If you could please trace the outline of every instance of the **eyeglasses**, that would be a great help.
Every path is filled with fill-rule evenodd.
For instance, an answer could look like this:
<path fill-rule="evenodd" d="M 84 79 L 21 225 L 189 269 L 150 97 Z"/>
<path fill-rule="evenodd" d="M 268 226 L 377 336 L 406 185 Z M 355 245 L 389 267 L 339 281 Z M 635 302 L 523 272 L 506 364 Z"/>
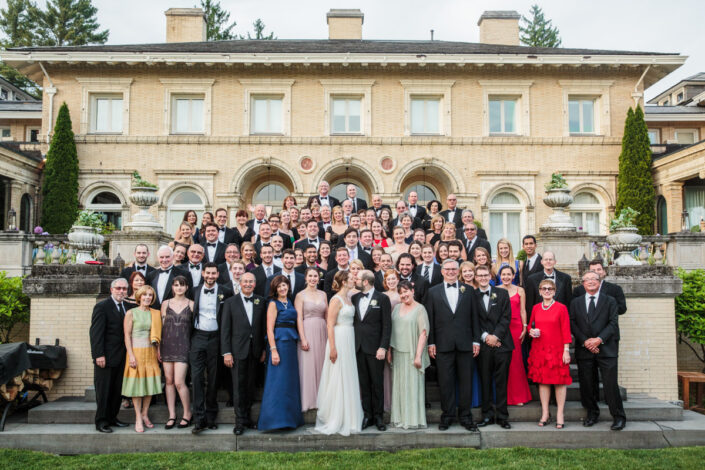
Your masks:
<path fill-rule="evenodd" d="M 466 232 L 471 231 L 476 231 L 476 228 L 466 228 L 465 230 Z"/>
<path fill-rule="evenodd" d="M 444 267 L 443 270 L 448 271 L 458 271 L 458 268 L 456 268 Z"/>
<path fill-rule="evenodd" d="M 488 274 L 476 274 L 475 277 L 480 278 L 488 278 L 491 276 Z"/>
<path fill-rule="evenodd" d="M 555 290 L 555 288 L 549 287 L 543 287 L 539 290 L 543 291 L 550 292 Z"/>
<path fill-rule="evenodd" d="M 125 287 L 116 287 L 118 286 L 112 288 L 115 290 L 125 290 L 125 291 L 129 288 Z"/>

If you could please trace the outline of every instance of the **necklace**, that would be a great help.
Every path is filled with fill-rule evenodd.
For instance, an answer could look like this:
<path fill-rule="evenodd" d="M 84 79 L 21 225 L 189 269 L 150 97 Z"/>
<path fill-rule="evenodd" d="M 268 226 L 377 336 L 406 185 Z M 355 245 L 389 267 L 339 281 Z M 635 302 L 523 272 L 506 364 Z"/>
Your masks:
<path fill-rule="evenodd" d="M 547 306 L 545 306 L 542 302 L 541 306 L 544 311 L 548 310 L 553 304 L 555 301 L 556 300 L 552 300 L 550 304 Z"/>

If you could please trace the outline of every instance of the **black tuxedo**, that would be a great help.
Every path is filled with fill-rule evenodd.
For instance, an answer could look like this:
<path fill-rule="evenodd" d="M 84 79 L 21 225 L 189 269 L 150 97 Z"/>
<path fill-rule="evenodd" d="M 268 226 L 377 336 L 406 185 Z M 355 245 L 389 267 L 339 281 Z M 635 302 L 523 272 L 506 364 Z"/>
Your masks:
<path fill-rule="evenodd" d="M 306 287 L 305 280 L 304 276 L 294 270 L 293 272 L 294 276 L 294 285 L 290 285 L 289 298 L 293 301 L 298 293 Z M 274 274 L 266 280 L 265 285 L 265 292 L 269 294 L 271 281 L 278 275 L 283 275 L 283 271 L 281 270 Z"/>
<path fill-rule="evenodd" d="M 214 255 L 212 259 L 209 255 L 208 244 L 207 242 L 202 244 L 204 251 L 204 255 L 203 262 L 213 262 L 219 264 L 225 262 L 225 251 L 227 247 L 227 244 L 217 241 Z"/>
<path fill-rule="evenodd" d="M 252 237 L 258 235 L 258 230 L 255 230 L 255 220 L 257 219 L 251 219 L 246 222 L 246 225 L 252 233 Z M 264 217 L 261 222 L 265 222 L 268 220 Z M 242 240 L 245 241 L 250 241 L 248 240 Z"/>
<path fill-rule="evenodd" d="M 269 296 L 269 292 L 264 290 L 267 283 L 266 269 L 264 265 L 260 265 L 251 271 L 255 278 L 255 283 L 256 281 L 254 292 L 258 295 L 266 298 Z M 272 273 L 275 274 L 281 272 L 281 268 L 273 264 L 271 265 Z"/>
<path fill-rule="evenodd" d="M 317 266 L 312 266 L 318 272 L 320 280 L 317 286 L 318 290 L 323 290 L 324 286 L 324 279 L 326 271 L 321 268 Z M 308 267 L 305 263 L 293 269 L 295 272 L 303 276 L 305 282 L 305 272 Z"/>
<path fill-rule="evenodd" d="M 120 312 L 112 296 L 96 304 L 93 310 L 89 332 L 92 358 L 94 362 L 94 383 L 97 407 L 95 417 L 95 427 L 112 424 L 116 421 L 120 408 L 120 400 L 126 353 L 124 338 L 124 313 L 136 306 L 130 302 L 122 302 L 124 312 Z M 95 364 L 95 359 L 105 357 L 105 367 L 102 368 Z"/>
<path fill-rule="evenodd" d="M 508 419 L 507 402 L 507 388 L 509 371 L 514 345 L 510 329 L 511 315 L 511 308 L 508 292 L 504 289 L 489 287 L 489 296 L 484 296 L 480 288 L 476 292 L 477 310 L 478 312 L 481 338 L 485 334 L 497 336 L 501 344 L 499 347 L 491 347 L 482 340 L 479 361 L 482 389 L 482 410 L 484 418 L 504 420 Z M 492 384 L 494 378 L 496 393 L 494 410 L 492 404 Z M 484 298 L 489 297 L 488 305 L 490 309 L 486 309 Z"/>
<path fill-rule="evenodd" d="M 319 237 L 321 236 L 317 237 L 318 243 L 318 245 L 309 242 L 309 238 L 308 237 L 296 242 L 296 248 L 300 248 L 305 252 L 306 249 L 310 246 L 316 246 L 317 251 L 319 247 L 320 249 L 321 241 L 325 239 L 325 237 Z M 319 231 L 319 236 L 320 234 L 320 229 Z"/>
<path fill-rule="evenodd" d="M 456 376 L 458 387 L 458 411 L 461 424 L 472 423 L 473 419 L 471 414 L 474 360 L 473 359 L 473 343 L 480 343 L 480 328 L 474 291 L 471 286 L 457 282 L 458 302 L 454 307 L 450 305 L 445 291 L 446 281 L 429 289 L 426 304 L 429 320 L 429 337 L 428 344 L 436 346 L 436 360 L 442 410 L 441 423 L 450 424 L 456 416 Z"/>
<path fill-rule="evenodd" d="M 559 302 L 568 307 L 572 298 L 572 281 L 571 276 L 567 274 L 554 269 L 556 289 L 554 297 L 555 301 Z M 541 297 L 538 290 L 538 286 L 545 276 L 544 270 L 542 269 L 538 273 L 532 274 L 527 280 L 527 284 L 524 288 L 526 293 L 526 312 L 530 316 L 533 306 L 542 301 Z"/>
<path fill-rule="evenodd" d="M 230 273 L 229 267 L 227 261 L 226 261 L 218 265 L 219 276 L 217 282 L 224 285 L 231 282 Z"/>
<path fill-rule="evenodd" d="M 194 293 L 194 325 L 189 356 L 193 389 L 193 404 L 194 424 L 202 426 L 215 424 L 218 410 L 216 380 L 218 373 L 218 364 L 222 361 L 219 352 L 220 335 L 218 329 L 211 331 L 206 331 L 199 328 L 203 326 L 200 321 L 202 289 L 196 289 Z M 216 296 L 216 319 L 220 326 L 223 302 L 232 296 L 232 290 L 220 284 L 215 284 L 213 294 L 207 294 Z"/>
<path fill-rule="evenodd" d="M 371 255 L 364 251 L 364 250 L 358 242 L 357 249 L 357 257 L 363 264 L 364 268 L 368 270 L 373 270 L 374 266 Z M 331 258 L 329 262 L 329 270 L 337 269 L 337 263 L 335 260 L 334 254 L 331 254 Z M 339 244 L 339 246 L 345 246 L 343 241 L 343 244 Z M 350 257 L 350 261 L 354 260 Z"/>
<path fill-rule="evenodd" d="M 427 214 L 426 208 L 420 205 L 416 204 L 416 213 L 414 217 L 421 221 L 423 224 L 423 222 L 426 218 Z M 411 216 L 411 206 L 409 206 L 409 212 Z"/>
<path fill-rule="evenodd" d="M 619 285 L 606 281 L 602 281 L 599 293 L 608 295 L 614 298 L 617 303 L 618 309 L 618 315 L 623 315 L 627 310 L 626 299 L 623 290 Z M 573 291 L 573 298 L 584 296 L 586 292 L 582 284 L 576 287 Z"/>
<path fill-rule="evenodd" d="M 135 262 L 133 264 L 122 269 L 121 274 L 120 272 L 120 277 L 125 279 L 129 281 L 130 276 L 136 271 Z M 146 266 L 146 273 L 143 269 L 139 271 L 145 276 L 145 279 L 156 269 L 148 264 Z"/>
<path fill-rule="evenodd" d="M 362 210 L 366 210 L 368 207 L 367 202 L 363 199 L 362 199 L 358 197 L 354 198 L 354 200 L 350 198 L 347 198 L 341 201 L 341 203 L 345 201 L 346 200 L 351 200 L 352 203 L 353 201 L 353 213 L 358 213 L 358 211 Z"/>
<path fill-rule="evenodd" d="M 411 229 L 414 230 L 418 228 L 423 228 L 423 224 L 422 219 L 413 216 L 412 221 Z M 398 225 L 400 225 L 398 216 L 390 221 L 390 228 L 393 228 L 392 229 Z"/>
<path fill-rule="evenodd" d="M 386 208 L 387 209 L 391 210 L 391 209 L 390 205 L 386 204 L 383 204 L 379 207 L 381 208 L 376 208 L 373 206 L 369 207 L 374 210 L 377 217 L 381 216 L 380 215 L 381 210 Z"/>
<path fill-rule="evenodd" d="M 408 279 L 404 279 L 399 273 L 399 280 L 407 280 L 412 283 L 414 290 L 414 300 L 420 303 L 424 304 L 426 300 L 427 292 L 429 287 L 428 283 L 425 279 L 415 272 L 412 272 Z"/>
<path fill-rule="evenodd" d="M 191 296 L 192 283 L 192 279 L 187 267 L 183 267 L 189 265 L 187 264 L 177 266 L 172 266 L 168 278 L 164 292 L 163 299 L 159 300 L 158 285 L 159 277 L 161 273 L 161 269 L 156 269 L 151 273 L 147 279 L 147 283 L 155 290 L 156 296 L 152 307 L 159 310 L 163 301 L 173 297 L 172 286 L 173 278 L 180 275 L 185 277 L 187 282 L 187 295 Z"/>
<path fill-rule="evenodd" d="M 360 308 L 360 302 L 364 294 L 360 293 L 353 295 L 352 302 L 355 307 L 354 327 L 355 333 L 355 347 L 363 410 L 367 419 L 383 423 L 384 403 L 383 373 L 384 369 L 384 360 L 378 360 L 376 356 L 377 350 L 381 348 L 388 351 L 391 335 L 391 304 L 388 297 L 375 289 L 366 295 L 371 295 L 368 307 L 364 313 Z"/>
<path fill-rule="evenodd" d="M 465 239 L 464 235 L 465 231 L 461 221 L 461 226 L 456 227 L 456 237 L 461 240 Z M 478 226 L 477 225 L 477 230 L 476 234 L 478 238 L 485 240 L 488 240 L 487 236 L 486 231 Z"/>
<path fill-rule="evenodd" d="M 238 246 L 242 244 L 243 240 L 239 232 L 236 228 L 224 227 L 224 230 L 219 230 L 219 239 L 220 237 L 220 232 L 224 231 L 224 236 L 222 243 L 226 245 L 226 246 L 231 243 L 236 243 Z"/>
<path fill-rule="evenodd" d="M 452 222 L 456 227 L 456 228 L 462 225 L 462 209 L 458 207 L 457 206 L 455 210 L 454 217 L 452 218 Z M 450 211 L 451 210 L 448 209 L 441 211 L 440 214 L 447 223 L 448 220 L 448 215 Z"/>
<path fill-rule="evenodd" d="M 252 323 L 248 318 L 242 296 L 238 294 L 227 299 L 224 303 L 221 321 L 220 338 L 220 348 L 222 355 L 232 354 L 234 362 L 231 371 L 234 407 L 237 425 L 246 426 L 250 424 L 250 409 L 255 395 L 256 369 L 264 349 L 264 341 L 266 330 L 266 303 L 263 297 L 252 294 Z"/>
<path fill-rule="evenodd" d="M 320 203 L 320 195 L 317 194 L 317 195 L 310 197 L 307 202 L 306 206 L 310 208 L 312 204 L 315 201 L 320 206 L 324 205 Z M 341 202 L 336 198 L 331 196 L 332 195 L 328 194 L 329 206 L 332 208 L 336 206 L 339 206 Z"/>
<path fill-rule="evenodd" d="M 571 331 L 575 339 L 575 357 L 578 364 L 578 368 L 581 402 L 586 409 L 588 418 L 597 419 L 600 413 L 596 398 L 595 388 L 600 384 L 594 382 L 594 369 L 599 368 L 602 377 L 605 400 L 614 419 L 621 418 L 626 419 L 618 384 L 618 360 L 620 335 L 618 320 L 618 306 L 616 300 L 608 295 L 600 293 L 596 300 L 594 313 L 588 314 L 585 296 L 577 297 L 570 304 Z M 584 347 L 584 343 L 588 338 L 600 338 L 603 342 L 599 347 L 599 353 L 594 354 Z"/>
<path fill-rule="evenodd" d="M 529 276 L 536 273 L 542 272 L 544 268 L 541 263 L 542 257 L 539 253 L 532 267 L 529 269 L 529 262 L 528 258 L 524 262 L 521 273 L 521 286 L 526 289 L 527 285 L 527 281 Z M 530 311 L 527 304 L 527 315 Z"/>
<path fill-rule="evenodd" d="M 475 250 L 479 247 L 485 248 L 489 253 L 491 258 L 492 253 L 490 244 L 487 240 L 482 238 L 479 235 L 474 238 L 472 246 L 468 248 L 469 241 L 465 236 L 458 238 L 462 242 L 467 255 L 468 260 L 473 261 L 474 259 Z"/>
<path fill-rule="evenodd" d="M 333 268 L 329 269 L 329 271 L 325 274 L 324 279 L 324 287 L 323 289 L 329 301 L 335 293 L 332 289 L 332 284 L 335 276 L 339 270 L 337 265 Z M 348 267 L 344 270 L 348 271 Z"/>
<path fill-rule="evenodd" d="M 432 271 L 430 274 L 430 282 L 428 282 L 428 289 L 439 284 L 444 280 L 441 273 L 441 266 L 437 263 L 433 263 Z M 423 278 L 424 266 L 422 263 L 421 265 L 417 266 L 416 271 L 419 277 Z"/>

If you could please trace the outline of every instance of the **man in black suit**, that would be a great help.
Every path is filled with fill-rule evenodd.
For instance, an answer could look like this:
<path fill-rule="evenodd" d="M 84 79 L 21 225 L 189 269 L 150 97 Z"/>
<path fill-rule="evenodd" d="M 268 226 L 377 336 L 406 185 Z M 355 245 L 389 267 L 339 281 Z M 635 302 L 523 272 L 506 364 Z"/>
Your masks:
<path fill-rule="evenodd" d="M 461 209 L 457 208 L 457 198 L 455 194 L 449 194 L 447 197 L 447 209 L 440 212 L 446 222 L 450 222 L 454 223 L 456 227 L 462 226 L 462 213 Z"/>
<path fill-rule="evenodd" d="M 227 227 L 227 210 L 224 208 L 218 208 L 215 212 L 215 222 L 218 228 L 218 241 L 226 245 L 233 243 L 240 245 L 243 241 L 238 230 L 234 228 Z"/>
<path fill-rule="evenodd" d="M 429 289 L 434 286 L 440 284 L 443 280 L 441 272 L 441 266 L 434 261 L 435 252 L 433 246 L 430 244 L 424 244 L 422 247 L 422 255 L 423 263 L 417 267 L 416 273 L 426 280 Z"/>
<path fill-rule="evenodd" d="M 383 381 L 384 361 L 389 347 L 391 335 L 391 304 L 389 298 L 384 294 L 374 289 L 374 274 L 368 270 L 364 270 L 358 273 L 357 287 L 362 291 L 353 296 L 352 302 L 355 307 L 354 327 L 355 333 L 355 346 L 362 405 L 364 416 L 361 429 L 367 428 L 373 422 L 380 431 L 387 430 L 384 421 L 384 388 Z"/>
<path fill-rule="evenodd" d="M 530 275 L 543 271 L 543 267 L 541 262 L 542 258 L 540 254 L 536 252 L 537 245 L 535 237 L 532 235 L 525 235 L 522 240 L 522 247 L 527 256 L 527 260 L 524 262 L 521 273 L 521 284 L 525 289 L 527 286 L 527 280 Z M 528 309 L 526 314 L 530 315 L 530 311 Z"/>
<path fill-rule="evenodd" d="M 398 225 L 402 225 L 403 220 L 403 216 L 408 214 L 411 218 L 411 223 L 410 227 L 413 231 L 413 229 L 422 228 L 423 224 L 420 218 L 411 216 L 408 211 L 408 207 L 406 202 L 402 200 L 396 201 L 395 207 L 397 215 L 395 218 L 390 221 L 390 227 L 394 227 Z"/>
<path fill-rule="evenodd" d="M 476 291 L 477 309 L 479 320 L 481 345 L 479 357 L 479 361 L 482 390 L 482 409 L 483 419 L 477 426 L 484 426 L 495 423 L 506 429 L 512 428 L 508 421 L 507 398 L 507 390 L 509 370 L 514 345 L 510 329 L 511 311 L 509 296 L 507 290 L 490 286 L 491 271 L 487 266 L 477 266 L 475 274 L 479 287 Z M 495 397 L 494 408 L 492 402 L 493 382 L 495 390 Z"/>
<path fill-rule="evenodd" d="M 527 316 L 530 317 L 530 313 L 534 306 L 542 300 L 539 294 L 538 286 L 543 279 L 552 279 L 556 285 L 555 301 L 559 302 L 568 307 L 572 298 L 572 281 L 571 276 L 555 269 L 556 260 L 554 253 L 550 251 L 546 251 L 543 255 L 541 262 L 544 269 L 540 272 L 532 275 L 527 279 L 527 286 L 525 286 Z"/>
<path fill-rule="evenodd" d="M 221 263 L 218 267 L 219 271 L 219 276 L 218 283 L 222 284 L 226 284 L 231 281 L 230 271 L 232 263 L 240 258 L 240 254 L 239 245 L 232 243 L 227 245 L 225 252 L 225 262 Z"/>
<path fill-rule="evenodd" d="M 147 264 L 147 260 L 149 256 L 149 247 L 145 244 L 137 244 L 134 250 L 134 263 L 132 263 L 128 266 L 124 267 L 119 276 L 129 281 L 132 272 L 139 271 L 146 279 L 149 274 L 155 270 L 155 268 Z"/>
<path fill-rule="evenodd" d="M 263 246 L 260 253 L 262 263 L 252 271 L 252 272 L 256 279 L 255 288 L 255 294 L 264 297 L 268 297 L 268 292 L 265 292 L 265 285 L 268 278 L 280 272 L 281 268 L 273 264 L 273 248 L 270 246 Z"/>
<path fill-rule="evenodd" d="M 461 225 L 456 227 L 456 236 L 458 239 L 462 239 L 464 235 L 464 228 L 467 224 L 474 223 L 474 215 L 473 211 L 469 209 L 464 209 L 461 214 Z M 477 237 L 481 239 L 487 240 L 486 231 L 475 224 L 477 229 Z"/>
<path fill-rule="evenodd" d="M 465 248 L 468 260 L 473 261 L 476 248 L 481 247 L 485 248 L 491 256 L 491 244 L 485 239 L 480 238 L 477 234 L 477 225 L 472 221 L 464 226 L 464 234 L 462 238 L 460 238 Z"/>
<path fill-rule="evenodd" d="M 323 239 L 319 237 L 319 227 L 318 222 L 313 219 L 308 221 L 306 226 L 307 228 L 306 232 L 307 236 L 306 238 L 296 243 L 296 248 L 301 248 L 305 252 L 308 246 L 314 246 L 317 250 L 320 246 L 320 242 Z"/>
<path fill-rule="evenodd" d="M 205 226 L 204 235 L 207 241 L 201 245 L 204 247 L 204 262 L 211 262 L 217 265 L 225 262 L 225 256 L 226 244 L 220 242 L 218 238 L 219 231 L 218 230 L 218 226 L 214 223 L 209 223 Z"/>
<path fill-rule="evenodd" d="M 381 196 L 377 195 L 373 195 L 371 199 L 372 203 L 372 207 L 370 207 L 374 210 L 377 217 L 380 217 L 380 213 L 382 209 L 386 208 L 391 210 L 391 208 L 388 204 L 384 204 L 383 205 Z"/>
<path fill-rule="evenodd" d="M 266 207 L 262 204 L 257 204 L 254 209 L 254 218 L 246 222 L 247 227 L 251 229 L 256 235 L 258 235 L 260 226 L 262 223 L 266 222 Z M 246 239 L 242 241 L 247 241 Z"/>
<path fill-rule="evenodd" d="M 232 291 L 216 282 L 219 276 L 218 268 L 215 263 L 208 262 L 203 265 L 203 284 L 194 291 L 194 325 L 189 356 L 193 389 L 193 404 L 194 426 L 192 433 L 196 435 L 206 429 L 217 429 L 216 421 L 218 409 L 217 399 L 216 380 L 220 356 L 219 351 L 220 338 L 219 327 L 223 302 L 232 295 Z"/>
<path fill-rule="evenodd" d="M 303 263 L 295 268 L 296 272 L 304 276 L 305 280 L 305 273 L 308 268 L 315 269 L 319 274 L 320 280 L 318 284 L 318 289 L 323 290 L 324 284 L 324 279 L 326 271 L 321 268 L 316 264 L 317 256 L 317 248 L 313 245 L 308 245 L 304 251 L 304 263 Z"/>
<path fill-rule="evenodd" d="M 277 214 L 273 214 L 269 217 L 268 221 L 271 227 L 272 237 L 277 236 L 281 236 L 283 243 L 283 249 L 287 249 L 293 247 L 290 236 L 281 234 L 280 231 L 280 216 Z"/>
<path fill-rule="evenodd" d="M 400 281 L 407 281 L 411 283 L 414 289 L 414 300 L 420 303 L 425 303 L 428 286 L 426 280 L 415 272 L 416 264 L 414 257 L 408 253 L 403 253 L 397 258 L 396 268 L 399 273 L 399 277 Z"/>
<path fill-rule="evenodd" d="M 160 309 L 162 302 L 173 297 L 172 287 L 172 283 L 174 276 L 183 275 L 186 279 L 188 286 L 188 292 L 190 297 L 192 285 L 192 280 L 187 270 L 179 266 L 173 266 L 173 251 L 169 246 L 163 245 L 157 250 L 157 257 L 160 267 L 151 273 L 147 279 L 147 283 L 152 286 L 158 296 L 151 308 Z"/>
<path fill-rule="evenodd" d="M 598 422 L 600 410 L 595 397 L 594 388 L 598 386 L 593 380 L 593 368 L 599 368 L 603 383 L 604 396 L 613 419 L 612 430 L 622 430 L 627 422 L 618 385 L 618 359 L 620 332 L 619 331 L 617 302 L 610 296 L 600 292 L 600 280 L 598 274 L 590 271 L 583 275 L 582 284 L 585 290 L 585 295 L 573 299 L 570 306 L 571 331 L 575 338 L 575 356 L 578 366 L 581 401 L 588 414 L 582 425 L 589 427 Z"/>
<path fill-rule="evenodd" d="M 224 302 L 221 322 L 220 341 L 221 349 L 224 359 L 225 366 L 231 369 L 234 407 L 236 421 L 233 431 L 235 435 L 242 435 L 245 427 L 253 427 L 256 421 L 251 420 L 250 413 L 255 394 L 255 386 L 258 362 L 263 363 L 265 358 L 264 339 L 266 332 L 266 303 L 264 298 L 254 294 L 255 278 L 252 273 L 244 273 L 240 280 L 240 293 L 231 297 Z"/>
<path fill-rule="evenodd" d="M 408 195 L 408 213 L 413 217 L 423 222 L 426 218 L 427 214 L 426 208 L 421 205 L 418 205 L 418 195 L 416 191 L 411 191 Z"/>
<path fill-rule="evenodd" d="M 111 284 L 110 290 L 111 296 L 96 304 L 93 310 L 89 334 L 91 347 L 91 355 L 94 362 L 94 384 L 97 407 L 95 417 L 95 425 L 98 432 L 109 433 L 113 432 L 110 426 L 126 427 L 127 423 L 120 422 L 117 418 L 120 408 L 120 400 L 126 353 L 123 326 L 125 312 L 136 305 L 124 301 L 127 291 L 128 284 L 125 278 L 117 278 Z"/>
<path fill-rule="evenodd" d="M 353 209 L 353 213 L 357 213 L 361 210 L 366 210 L 368 206 L 367 207 L 367 202 L 363 199 L 357 197 L 357 187 L 352 184 L 348 184 L 346 190 L 347 198 L 352 204 Z"/>
<path fill-rule="evenodd" d="M 395 270 L 395 266 L 391 254 L 387 253 L 383 253 L 380 257 L 380 269 L 375 272 L 375 289 L 383 292 L 386 290 L 384 286 L 384 275 L 387 270 L 391 269 Z"/>
<path fill-rule="evenodd" d="M 190 275 L 191 279 L 191 284 L 195 289 L 201 284 L 202 278 L 202 271 L 204 254 L 205 250 L 203 246 L 198 244 L 193 244 L 189 246 L 187 253 L 188 261 L 181 266 L 186 269 Z M 192 298 L 192 293 L 188 295 Z"/>
<path fill-rule="evenodd" d="M 349 253 L 346 247 L 339 247 L 335 249 L 335 263 L 330 263 L 329 269 L 324 278 L 324 291 L 326 294 L 329 301 L 334 294 L 332 286 L 335 274 L 339 271 L 347 271 L 349 268 Z"/>
<path fill-rule="evenodd" d="M 451 260 L 445 260 L 442 265 L 443 283 L 430 289 L 427 298 L 426 307 L 429 319 L 429 330 L 428 349 L 430 357 L 436 360 L 442 412 L 439 430 L 444 431 L 448 429 L 456 415 L 456 377 L 458 389 L 457 403 L 460 424 L 468 430 L 477 431 L 472 415 L 472 389 L 474 358 L 480 353 L 480 328 L 474 291 L 472 287 L 458 282 L 458 262 Z"/>
<path fill-rule="evenodd" d="M 318 203 L 320 207 L 326 205 L 332 208 L 336 206 L 340 205 L 340 201 L 336 198 L 329 195 L 330 186 L 327 181 L 320 181 L 318 188 L 318 194 L 314 196 L 310 197 L 306 205 L 309 208 L 314 201 Z"/>
<path fill-rule="evenodd" d="M 359 259 L 363 264 L 366 269 L 373 269 L 373 263 L 370 255 L 364 251 L 358 242 L 358 234 L 357 230 L 351 227 L 346 230 L 343 235 L 344 244 L 349 254 L 349 260 Z"/>
<path fill-rule="evenodd" d="M 298 293 L 306 287 L 304 276 L 295 271 L 295 264 L 296 256 L 293 249 L 286 249 L 282 255 L 282 268 L 280 272 L 278 272 L 267 278 L 264 290 L 265 294 L 268 295 L 270 291 L 270 285 L 275 276 L 284 275 L 289 281 L 290 288 L 288 294 L 291 300 L 293 301 Z"/>

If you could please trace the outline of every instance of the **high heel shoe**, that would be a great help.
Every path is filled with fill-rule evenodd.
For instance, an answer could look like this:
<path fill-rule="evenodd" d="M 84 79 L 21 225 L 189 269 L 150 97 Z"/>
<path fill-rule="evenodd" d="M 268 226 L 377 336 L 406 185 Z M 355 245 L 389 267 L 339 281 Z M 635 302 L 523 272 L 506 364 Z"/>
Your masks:
<path fill-rule="evenodd" d="M 183 424 L 180 422 L 176 427 L 182 429 L 191 426 L 193 417 L 191 419 L 187 419 L 182 417 L 181 421 L 185 421 L 187 423 Z"/>
<path fill-rule="evenodd" d="M 552 419 L 550 413 L 546 421 L 539 421 L 538 424 L 539 427 L 544 427 L 551 422 Z"/>
<path fill-rule="evenodd" d="M 564 429 L 565 425 L 565 423 L 556 423 L 555 428 L 556 426 L 556 429 L 560 430 Z"/>

